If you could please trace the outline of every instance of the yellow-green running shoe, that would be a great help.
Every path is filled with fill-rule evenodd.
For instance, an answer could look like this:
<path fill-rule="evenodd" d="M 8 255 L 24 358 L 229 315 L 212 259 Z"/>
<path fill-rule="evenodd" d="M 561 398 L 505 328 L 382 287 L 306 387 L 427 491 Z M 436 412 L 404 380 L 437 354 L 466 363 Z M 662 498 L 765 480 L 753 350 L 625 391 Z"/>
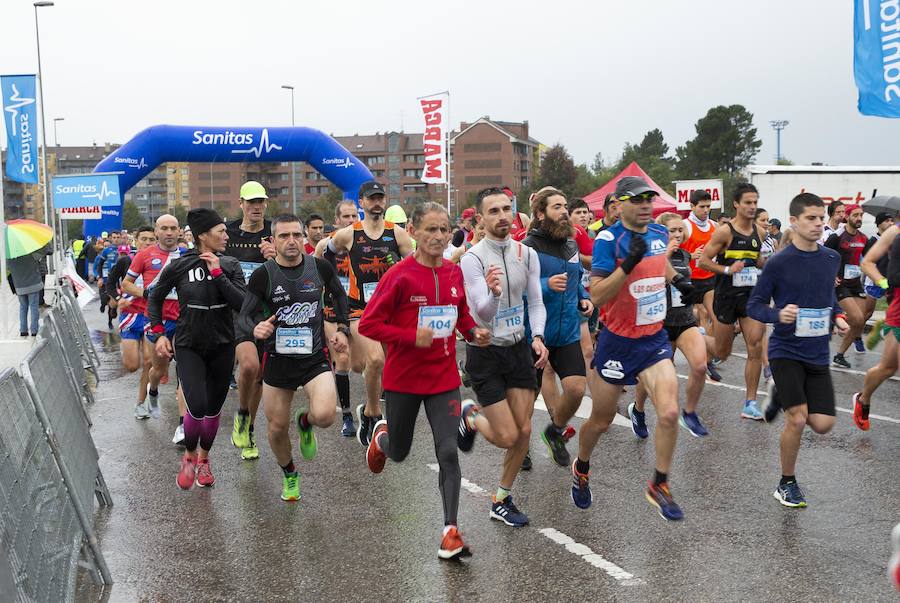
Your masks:
<path fill-rule="evenodd" d="M 283 478 L 283 491 L 282 489 L 281 499 L 285 501 L 298 501 L 300 498 L 300 489 L 299 485 L 300 479 L 299 474 L 295 472 L 296 473 L 286 474 Z"/>
<path fill-rule="evenodd" d="M 308 428 L 304 429 L 301 424 L 301 418 L 307 413 L 302 411 L 297 413 L 296 417 L 296 421 L 299 434 L 299 445 L 301 453 L 304 459 L 311 460 L 315 458 L 317 451 L 317 439 L 312 425 L 310 424 Z"/>
<path fill-rule="evenodd" d="M 241 456 L 242 460 L 255 460 L 259 458 L 259 450 L 255 441 L 255 436 L 253 431 L 248 431 L 248 446 L 241 450 Z"/>
<path fill-rule="evenodd" d="M 880 319 L 875 321 L 869 334 L 866 340 L 866 348 L 869 350 L 873 350 L 883 338 L 884 319 Z"/>
<path fill-rule="evenodd" d="M 231 437 L 231 441 L 234 446 L 241 449 L 249 447 L 249 423 L 250 425 L 249 415 L 243 415 L 239 413 L 234 416 L 233 429 Z"/>

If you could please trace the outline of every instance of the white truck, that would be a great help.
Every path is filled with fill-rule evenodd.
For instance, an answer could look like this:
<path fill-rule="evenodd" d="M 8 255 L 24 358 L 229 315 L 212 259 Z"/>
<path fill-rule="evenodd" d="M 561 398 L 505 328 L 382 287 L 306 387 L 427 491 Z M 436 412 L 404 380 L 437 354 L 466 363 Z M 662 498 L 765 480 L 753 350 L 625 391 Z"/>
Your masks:
<path fill-rule="evenodd" d="M 789 205 L 792 198 L 802 192 L 812 192 L 819 196 L 828 204 L 838 200 L 846 204 L 860 204 L 876 195 L 900 195 L 900 166 L 810 166 L 750 165 L 750 183 L 755 185 L 760 195 L 759 206 L 767 210 L 770 218 L 777 218 L 782 222 L 782 231 L 789 226 Z M 868 235 L 875 233 L 874 216 L 865 213 L 862 230 Z"/>

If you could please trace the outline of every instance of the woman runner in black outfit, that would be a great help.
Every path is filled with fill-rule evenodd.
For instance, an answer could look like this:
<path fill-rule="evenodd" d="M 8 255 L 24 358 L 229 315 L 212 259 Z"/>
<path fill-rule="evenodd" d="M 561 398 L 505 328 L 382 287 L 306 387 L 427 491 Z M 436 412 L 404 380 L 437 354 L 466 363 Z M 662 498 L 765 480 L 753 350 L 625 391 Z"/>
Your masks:
<path fill-rule="evenodd" d="M 157 354 L 169 358 L 175 357 L 178 365 L 178 377 L 184 392 L 188 410 L 184 418 L 185 444 L 186 449 L 177 481 L 179 488 L 190 489 L 195 482 L 202 487 L 213 486 L 215 479 L 210 468 L 208 456 L 218 429 L 221 410 L 228 392 L 235 351 L 233 312 L 240 310 L 246 289 L 240 264 L 233 257 L 221 255 L 228 239 L 224 222 L 217 212 L 206 207 L 189 211 L 187 219 L 198 246 L 166 266 L 160 274 L 158 282 L 150 291 L 148 297 L 148 311 L 150 326 L 148 337 L 155 345 Z M 177 292 L 180 311 L 173 343 L 166 337 L 162 320 L 163 300 L 172 288 Z"/>

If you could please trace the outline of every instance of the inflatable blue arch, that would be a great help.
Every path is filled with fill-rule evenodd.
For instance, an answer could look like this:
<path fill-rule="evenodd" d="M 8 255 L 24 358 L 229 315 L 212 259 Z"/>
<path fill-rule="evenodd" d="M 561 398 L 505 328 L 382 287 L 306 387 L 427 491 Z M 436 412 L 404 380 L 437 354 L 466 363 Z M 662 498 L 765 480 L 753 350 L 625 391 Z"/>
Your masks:
<path fill-rule="evenodd" d="M 343 192 L 344 197 L 356 201 L 360 184 L 374 178 L 366 165 L 330 136 L 318 130 L 304 127 L 222 127 L 157 125 L 144 130 L 104 159 L 94 168 L 94 172 L 118 172 L 120 190 L 122 195 L 161 164 L 168 162 L 284 162 L 303 161 L 308 163 Z M 99 220 L 85 220 L 85 235 L 96 235 L 102 232 L 121 228 L 121 207 L 103 208 L 103 218 Z"/>

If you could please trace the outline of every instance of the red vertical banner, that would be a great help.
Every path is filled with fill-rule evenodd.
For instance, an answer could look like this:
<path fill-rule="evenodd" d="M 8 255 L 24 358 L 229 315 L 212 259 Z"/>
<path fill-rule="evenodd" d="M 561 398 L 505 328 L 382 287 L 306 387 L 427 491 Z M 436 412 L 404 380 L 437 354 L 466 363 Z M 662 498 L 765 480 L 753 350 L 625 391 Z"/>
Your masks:
<path fill-rule="evenodd" d="M 424 167 L 421 179 L 422 182 L 433 184 L 448 184 L 447 146 L 449 103 L 449 92 L 444 92 L 434 95 L 420 98 L 419 102 L 423 112 L 424 122 L 423 147 L 424 151 Z"/>

